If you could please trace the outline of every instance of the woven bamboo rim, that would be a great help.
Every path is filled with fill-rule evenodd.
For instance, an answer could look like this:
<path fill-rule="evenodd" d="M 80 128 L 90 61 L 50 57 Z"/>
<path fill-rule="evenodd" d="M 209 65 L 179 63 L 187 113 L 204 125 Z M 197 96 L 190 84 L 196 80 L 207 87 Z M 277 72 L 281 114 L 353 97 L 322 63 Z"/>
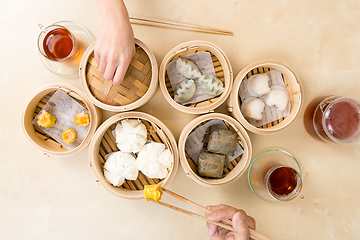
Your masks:
<path fill-rule="evenodd" d="M 87 146 L 91 140 L 94 134 L 96 129 L 99 125 L 101 120 L 101 111 L 90 102 L 82 91 L 71 85 L 63 83 L 52 83 L 42 87 L 34 92 L 29 98 L 25 105 L 22 115 L 22 128 L 25 134 L 28 138 L 36 147 L 39 150 L 46 156 L 64 157 L 72 155 L 79 152 Z M 83 106 L 89 110 L 90 121 L 90 125 L 88 133 L 80 145 L 75 148 L 70 150 L 63 148 L 63 146 L 54 140 L 39 128 L 33 125 L 32 121 L 47 102 L 53 93 L 59 89 L 64 91 Z"/>
<path fill-rule="evenodd" d="M 303 88 L 300 80 L 296 73 L 286 65 L 280 62 L 273 60 L 263 60 L 251 64 L 244 68 L 236 77 L 231 94 L 227 102 L 227 110 L 248 130 L 254 133 L 261 134 L 269 134 L 278 132 L 283 129 L 290 125 L 299 114 L 301 108 L 303 103 Z M 255 74 L 260 73 L 267 72 L 275 69 L 282 73 L 282 74 L 286 88 L 289 94 L 291 105 L 290 114 L 283 118 L 257 128 L 248 122 L 242 114 L 240 110 L 241 102 L 239 95 L 239 90 L 242 80 L 246 79 Z"/>
<path fill-rule="evenodd" d="M 159 80 L 160 88 L 165 98 L 169 103 L 172 106 L 178 110 L 186 113 L 197 114 L 207 113 L 212 112 L 224 102 L 225 102 L 231 91 L 233 78 L 233 72 L 229 60 L 223 51 L 217 46 L 209 42 L 203 41 L 190 41 L 181 44 L 173 48 L 164 58 L 160 66 L 159 73 Z M 176 102 L 173 98 L 174 93 L 166 71 L 167 65 L 173 60 L 179 57 L 183 57 L 196 52 L 201 52 L 206 51 L 210 52 L 213 62 L 217 78 L 219 78 L 224 84 L 224 91 L 221 95 L 199 103 L 184 106 Z"/>
<path fill-rule="evenodd" d="M 210 187 L 221 186 L 234 182 L 237 179 L 246 171 L 250 163 L 252 154 L 252 147 L 250 139 L 247 133 L 243 127 L 236 120 L 231 117 L 224 114 L 216 113 L 210 113 L 196 118 L 187 124 L 182 131 L 179 140 L 179 151 L 180 161 L 183 168 L 187 176 L 191 178 L 196 182 L 204 186 Z M 198 175 L 196 166 L 193 161 L 185 151 L 185 145 L 187 138 L 197 127 L 202 125 L 213 119 L 219 119 L 224 121 L 226 125 L 234 130 L 238 133 L 238 143 L 243 147 L 244 151 L 242 155 L 231 161 L 228 168 L 223 171 L 227 174 L 223 178 L 219 179 L 215 179 L 205 178 Z"/>
<path fill-rule="evenodd" d="M 178 159 L 179 159 L 176 141 L 168 127 L 167 127 L 158 119 L 148 114 L 140 112 L 128 112 L 115 115 L 105 121 L 97 130 L 89 147 L 90 165 L 92 171 L 97 182 L 106 189 L 106 190 L 119 197 L 129 199 L 139 199 L 143 198 L 143 191 L 144 185 L 155 184 L 162 181 L 165 187 L 170 183 L 173 178 L 174 177 L 178 167 Z M 103 165 L 105 161 L 104 157 L 109 153 L 119 150 L 116 145 L 117 144 L 111 130 L 115 129 L 116 123 L 126 118 L 139 119 L 144 123 L 148 130 L 148 140 L 164 143 L 169 148 L 173 155 L 174 161 L 167 177 L 161 180 L 159 179 L 152 179 L 147 177 L 139 171 L 138 179 L 134 181 L 127 181 L 120 187 L 115 187 L 106 181 L 103 172 Z"/>
<path fill-rule="evenodd" d="M 158 68 L 156 60 L 154 55 L 148 47 L 144 43 L 137 39 L 135 39 L 135 54 L 128 68 L 123 81 L 119 86 L 113 86 L 112 81 L 108 81 L 104 79 L 102 74 L 98 70 L 98 66 L 94 57 L 94 50 L 95 42 L 86 50 L 80 64 L 80 80 L 82 88 L 89 99 L 97 106 L 105 110 L 116 112 L 122 112 L 138 108 L 148 102 L 155 93 L 157 88 Z"/>

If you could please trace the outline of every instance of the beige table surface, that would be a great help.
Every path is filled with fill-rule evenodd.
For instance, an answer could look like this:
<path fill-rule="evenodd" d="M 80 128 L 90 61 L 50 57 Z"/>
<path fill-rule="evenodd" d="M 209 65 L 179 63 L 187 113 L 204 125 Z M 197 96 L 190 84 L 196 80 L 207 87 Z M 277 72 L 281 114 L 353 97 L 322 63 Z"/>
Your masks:
<path fill-rule="evenodd" d="M 273 135 L 265 136 L 249 133 L 252 142 L 253 156 L 268 148 L 279 148 L 289 151 L 298 159 L 303 170 L 303 200 L 298 199 L 285 203 L 267 203 L 257 198 L 249 189 L 246 174 L 228 186 L 216 188 L 205 188 L 186 177 L 180 164 L 175 177 L 168 188 L 203 205 L 224 203 L 244 209 L 257 220 L 257 230 L 277 239 L 360 239 L 360 142 L 345 146 L 331 145 L 315 140 L 306 132 L 303 121 L 305 107 L 316 97 L 334 94 L 360 98 L 360 2 L 347 0 L 317 1 L 267 1 L 263 0 L 245 1 L 186 0 L 180 1 L 170 0 L 125 0 L 130 13 L 232 30 L 235 36 L 223 36 L 134 25 L 135 36 L 144 42 L 154 53 L 159 65 L 167 52 L 176 45 L 191 40 L 206 40 L 218 45 L 229 57 L 235 75 L 248 64 L 264 59 L 274 59 L 289 65 L 299 76 L 303 84 L 305 95 L 303 108 L 299 116 L 286 130 Z M 68 158 L 45 158 L 27 139 L 21 129 L 21 114 L 26 100 L 31 93 L 45 84 L 56 82 L 70 83 L 80 88 L 79 78 L 65 78 L 54 75 L 43 66 L 37 53 L 36 40 L 39 32 L 38 23 L 46 25 L 62 20 L 71 20 L 83 25 L 96 38 L 101 25 L 101 18 L 95 0 L 64 0 L 60 1 L 42 0 L 0 0 L 0 44 L 1 48 L 0 81 L 1 114 L 0 125 L 0 239 L 30 239 L 34 240 L 87 239 L 208 239 L 206 226 L 202 221 L 142 200 L 130 201 L 113 196 L 96 183 L 89 168 L 88 149 Z M 178 112 L 167 103 L 159 88 L 152 100 L 138 110 L 154 115 L 170 127 L 176 139 L 187 122 L 197 116 Z M 164 201 L 201 213 L 168 196 L 164 196 Z M 216 111 L 226 113 L 224 104 Z M 114 114 L 103 112 L 105 119 Z"/>

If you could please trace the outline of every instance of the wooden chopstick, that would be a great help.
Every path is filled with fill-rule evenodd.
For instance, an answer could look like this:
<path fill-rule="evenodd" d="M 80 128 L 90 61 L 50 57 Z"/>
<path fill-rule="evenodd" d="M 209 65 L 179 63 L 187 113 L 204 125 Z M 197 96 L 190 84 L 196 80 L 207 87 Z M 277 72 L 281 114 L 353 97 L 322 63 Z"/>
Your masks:
<path fill-rule="evenodd" d="M 134 16 L 132 13 L 129 19 L 130 19 L 130 23 L 151 26 L 162 27 L 167 28 L 184 30 L 191 31 L 207 33 L 225 35 L 233 36 L 233 32 L 231 31 L 221 29 L 206 27 L 198 25 L 184 23 L 173 21 L 161 19 L 144 17 L 138 16 Z"/>
<path fill-rule="evenodd" d="M 214 212 L 198 204 L 179 195 L 167 189 L 163 188 L 162 188 L 164 192 L 165 192 L 177 198 L 182 201 L 191 205 L 209 214 L 211 214 Z M 270 237 L 267 236 L 251 228 L 249 228 L 250 237 L 251 237 L 256 240 L 270 240 Z M 228 225 L 232 226 L 232 221 L 228 219 L 220 221 Z M 210 223 L 215 223 L 210 221 Z M 225 228 L 228 229 L 230 228 Z"/>
<path fill-rule="evenodd" d="M 234 229 L 233 227 L 223 223 L 219 222 L 213 222 L 209 220 L 204 216 L 194 213 L 178 207 L 165 203 L 160 201 L 156 201 L 151 199 L 147 199 L 153 202 L 157 203 L 161 205 L 172 209 L 186 214 L 191 216 L 196 217 L 207 222 L 211 223 L 223 228 L 227 229 L 231 231 L 234 231 Z"/>

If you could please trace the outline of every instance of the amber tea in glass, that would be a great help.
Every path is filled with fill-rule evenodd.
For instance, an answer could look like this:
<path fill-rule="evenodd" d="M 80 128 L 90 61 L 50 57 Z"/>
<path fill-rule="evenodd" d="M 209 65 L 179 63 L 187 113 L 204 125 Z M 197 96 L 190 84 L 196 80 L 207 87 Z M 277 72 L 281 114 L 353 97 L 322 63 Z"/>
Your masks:
<path fill-rule="evenodd" d="M 74 59 L 78 51 L 78 45 L 73 34 L 66 28 L 62 26 L 58 25 L 51 25 L 47 27 L 43 27 L 40 23 L 39 26 L 42 31 L 39 36 L 38 41 L 38 47 L 41 54 L 50 60 L 55 61 L 60 61 L 65 62 L 70 61 Z"/>
<path fill-rule="evenodd" d="M 297 159 L 289 153 L 280 149 L 269 149 L 261 153 L 254 158 L 251 163 L 248 172 L 248 183 L 253 193 L 262 200 L 270 202 L 279 202 L 288 201 L 297 198 L 303 198 L 302 193 L 301 195 L 302 185 L 301 169 Z"/>
<path fill-rule="evenodd" d="M 331 143 L 351 143 L 359 140 L 360 136 L 360 102 L 355 99 L 344 97 L 331 96 L 325 99 L 316 107 L 313 118 L 313 125 L 316 132 L 319 137 L 326 142 Z"/>
<path fill-rule="evenodd" d="M 284 201 L 292 199 L 298 196 L 302 197 L 300 193 L 301 187 L 301 178 L 299 174 L 293 168 L 279 165 L 277 164 L 273 164 L 265 168 L 263 175 L 263 183 L 269 193 L 273 197 L 278 200 Z"/>

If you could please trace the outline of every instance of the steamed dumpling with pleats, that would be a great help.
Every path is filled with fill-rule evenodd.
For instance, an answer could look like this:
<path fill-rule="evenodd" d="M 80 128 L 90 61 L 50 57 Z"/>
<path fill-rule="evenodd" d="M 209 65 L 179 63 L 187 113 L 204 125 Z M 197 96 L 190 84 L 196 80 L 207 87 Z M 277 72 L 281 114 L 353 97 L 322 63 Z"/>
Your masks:
<path fill-rule="evenodd" d="M 241 111 L 244 116 L 255 120 L 261 120 L 262 118 L 262 112 L 264 111 L 265 105 L 265 104 L 261 99 L 257 98 L 250 97 L 250 98 L 245 99 L 241 105 Z"/>
<path fill-rule="evenodd" d="M 175 92 L 174 99 L 175 101 L 179 103 L 184 103 L 191 99 L 193 96 L 196 90 L 196 85 L 194 81 L 195 80 L 189 79 L 191 80 L 187 79 L 182 81 L 175 87 L 174 94 Z"/>
<path fill-rule="evenodd" d="M 198 79 L 198 83 L 202 90 L 208 94 L 216 96 L 221 94 L 224 90 L 224 87 L 222 82 L 214 75 L 208 74 L 204 74 Z"/>
<path fill-rule="evenodd" d="M 269 86 L 269 78 L 267 74 L 263 73 L 264 74 L 256 74 L 255 76 L 251 77 L 247 80 L 247 86 L 249 94 L 254 97 L 258 97 L 265 94 L 268 94 L 271 90 Z"/>
<path fill-rule="evenodd" d="M 185 77 L 190 79 L 199 78 L 201 75 L 201 73 L 199 69 L 195 64 L 195 63 L 190 60 L 183 58 L 178 58 L 176 61 L 176 67 L 180 74 L 181 74 Z"/>
<path fill-rule="evenodd" d="M 279 111 L 284 111 L 289 101 L 289 98 L 287 90 L 282 86 L 278 85 L 274 85 L 271 87 L 271 91 L 268 95 L 265 101 L 267 105 L 271 106 L 275 105 Z"/>

